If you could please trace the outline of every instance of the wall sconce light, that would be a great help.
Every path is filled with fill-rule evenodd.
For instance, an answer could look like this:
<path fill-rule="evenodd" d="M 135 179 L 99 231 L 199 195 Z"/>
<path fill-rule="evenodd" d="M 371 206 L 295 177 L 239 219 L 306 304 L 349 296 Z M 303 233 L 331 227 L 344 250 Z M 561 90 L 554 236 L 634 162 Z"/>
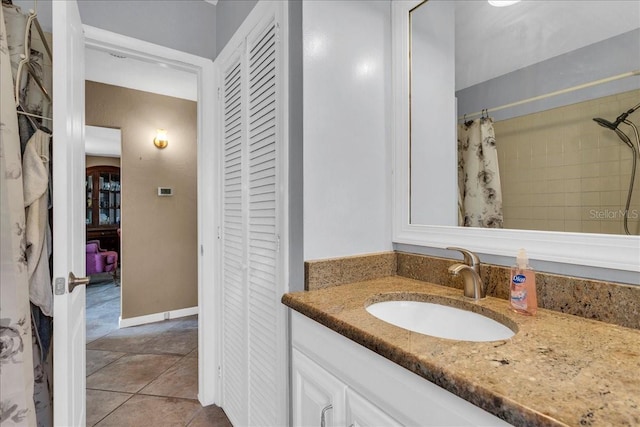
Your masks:
<path fill-rule="evenodd" d="M 157 134 L 153 141 L 154 145 L 158 148 L 160 149 L 164 149 L 168 144 L 168 140 L 167 131 L 163 129 L 157 129 Z"/>

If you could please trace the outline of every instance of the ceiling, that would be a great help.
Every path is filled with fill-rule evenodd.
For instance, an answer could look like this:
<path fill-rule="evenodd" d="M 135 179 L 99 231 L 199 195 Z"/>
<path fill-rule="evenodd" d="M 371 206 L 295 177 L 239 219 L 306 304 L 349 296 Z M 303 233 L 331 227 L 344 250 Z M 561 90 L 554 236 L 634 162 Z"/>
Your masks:
<path fill-rule="evenodd" d="M 596 42 L 640 27 L 640 0 L 524 0 L 510 7 L 496 8 L 481 0 L 456 0 L 456 61 L 464 60 L 473 65 L 466 74 L 458 72 L 456 86 L 458 90 Z M 158 64 L 138 64 L 128 58 L 119 62 L 104 52 L 87 52 L 87 79 L 172 96 L 195 100 L 195 90 L 187 80 L 195 81 L 195 75 L 186 76 L 175 70 L 163 71 Z M 50 32 L 51 12 L 50 3 L 44 2 L 38 5 L 38 11 L 44 30 Z M 12 0 L 26 10 L 33 7 L 33 0 Z M 218 0 L 204 0 L 215 5 Z"/>
<path fill-rule="evenodd" d="M 455 0 L 456 36 L 456 64 L 473 64 L 473 67 L 457 67 L 468 72 L 456 72 L 456 86 L 458 90 L 629 31 L 640 28 L 640 0 L 524 0 L 512 6 L 499 8 L 489 5 L 487 1 L 471 0 Z M 196 101 L 197 84 L 195 75 L 127 58 L 119 60 L 103 52 L 94 51 L 87 54 L 87 79 Z M 218 0 L 209 0 L 212 4 Z"/>
<path fill-rule="evenodd" d="M 525 0 L 508 7 L 493 7 L 485 1 L 471 0 L 457 0 L 455 4 L 456 38 L 456 64 L 473 64 L 457 68 L 468 72 L 456 72 L 456 90 L 462 89 L 504 74 L 632 30 L 640 27 L 640 2 L 635 0 Z M 629 52 L 630 55 L 640 55 L 640 52 Z"/>

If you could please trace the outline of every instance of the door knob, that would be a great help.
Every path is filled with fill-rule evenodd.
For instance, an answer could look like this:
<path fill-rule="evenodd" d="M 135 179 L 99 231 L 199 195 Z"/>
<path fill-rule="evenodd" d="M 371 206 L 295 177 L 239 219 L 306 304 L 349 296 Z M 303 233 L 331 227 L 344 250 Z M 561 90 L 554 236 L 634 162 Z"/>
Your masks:
<path fill-rule="evenodd" d="M 74 288 L 79 285 L 87 285 L 91 279 L 87 277 L 76 277 L 71 271 L 69 274 L 68 283 L 69 293 L 73 292 Z"/>

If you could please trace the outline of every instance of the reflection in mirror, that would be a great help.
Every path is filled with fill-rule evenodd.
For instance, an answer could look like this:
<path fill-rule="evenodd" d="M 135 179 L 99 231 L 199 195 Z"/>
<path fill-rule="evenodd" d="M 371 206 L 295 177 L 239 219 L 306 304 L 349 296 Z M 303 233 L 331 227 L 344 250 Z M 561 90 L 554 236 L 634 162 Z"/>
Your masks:
<path fill-rule="evenodd" d="M 483 1 L 449 1 L 428 0 L 410 11 L 410 164 L 410 224 L 442 225 L 615 234 L 640 234 L 640 172 L 634 173 L 640 147 L 633 125 L 640 125 L 640 110 L 633 110 L 640 102 L 640 3 L 627 1 L 523 1 L 509 7 L 496 8 Z M 616 121 L 624 112 L 629 115 Z M 635 189 L 629 197 L 632 184 Z"/>

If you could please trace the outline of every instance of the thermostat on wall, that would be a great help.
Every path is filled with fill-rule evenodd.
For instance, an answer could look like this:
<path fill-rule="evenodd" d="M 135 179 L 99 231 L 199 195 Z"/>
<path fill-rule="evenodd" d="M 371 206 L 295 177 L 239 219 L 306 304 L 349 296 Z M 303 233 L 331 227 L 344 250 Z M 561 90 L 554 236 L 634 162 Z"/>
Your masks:
<path fill-rule="evenodd" d="M 173 189 L 169 187 L 158 187 L 158 196 L 172 196 L 173 194 Z"/>

